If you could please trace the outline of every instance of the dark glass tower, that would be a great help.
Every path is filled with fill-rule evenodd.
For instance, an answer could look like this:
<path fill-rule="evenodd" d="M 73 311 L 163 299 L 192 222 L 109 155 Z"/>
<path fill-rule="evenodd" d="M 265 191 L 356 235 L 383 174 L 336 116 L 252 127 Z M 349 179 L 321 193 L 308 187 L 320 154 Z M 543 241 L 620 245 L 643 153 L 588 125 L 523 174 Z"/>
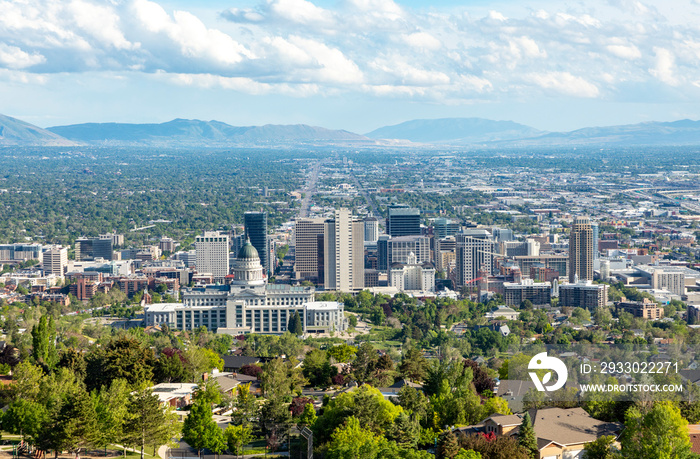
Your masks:
<path fill-rule="evenodd" d="M 421 235 L 420 220 L 420 210 L 416 208 L 412 208 L 405 205 L 393 205 L 388 207 L 387 230 L 387 234 L 393 237 L 416 235 Z"/>
<path fill-rule="evenodd" d="M 245 237 L 248 239 L 258 252 L 260 258 L 260 262 L 266 272 L 269 275 L 271 268 L 270 264 L 268 228 L 267 219 L 267 213 L 263 212 L 246 212 L 244 216 Z"/>

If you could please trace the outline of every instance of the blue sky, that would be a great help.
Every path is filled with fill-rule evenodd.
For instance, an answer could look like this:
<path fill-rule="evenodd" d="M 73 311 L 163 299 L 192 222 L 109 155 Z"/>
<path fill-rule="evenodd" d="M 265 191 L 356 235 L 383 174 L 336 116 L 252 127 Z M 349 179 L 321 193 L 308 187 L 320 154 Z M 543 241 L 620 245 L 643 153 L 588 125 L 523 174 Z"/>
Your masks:
<path fill-rule="evenodd" d="M 570 130 L 588 126 L 700 117 L 700 0 L 497 1 L 291 0 L 199 1 L 167 0 L 0 0 L 0 112 L 43 126 L 88 122 L 161 122 L 176 118 L 215 119 L 236 125 L 304 123 L 364 133 L 381 126 L 416 118 L 475 117 L 512 120 L 546 130 Z"/>

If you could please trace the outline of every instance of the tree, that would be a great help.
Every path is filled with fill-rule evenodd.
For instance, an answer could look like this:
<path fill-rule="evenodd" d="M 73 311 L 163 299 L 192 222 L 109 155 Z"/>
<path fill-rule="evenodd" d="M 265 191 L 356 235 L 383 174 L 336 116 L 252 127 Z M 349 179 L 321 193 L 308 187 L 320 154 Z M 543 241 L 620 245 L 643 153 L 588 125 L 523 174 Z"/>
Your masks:
<path fill-rule="evenodd" d="M 105 446 L 112 443 L 121 442 L 125 436 L 124 427 L 126 421 L 131 414 L 129 411 L 129 406 L 130 390 L 126 381 L 122 379 L 115 379 L 108 388 L 103 386 L 99 393 L 93 393 L 93 396 L 100 434 L 98 445 Z"/>
<path fill-rule="evenodd" d="M 456 456 L 455 455 L 454 459 L 482 459 L 482 455 L 480 453 L 473 451 L 475 450 L 470 450 L 460 449 Z"/>
<path fill-rule="evenodd" d="M 612 450 L 612 446 L 616 438 L 615 436 L 603 436 L 591 442 L 584 445 L 584 450 L 583 459 L 613 459 L 615 456 Z"/>
<path fill-rule="evenodd" d="M 692 457 L 687 427 L 688 423 L 681 415 L 679 408 L 669 402 L 658 402 L 646 413 L 641 412 L 637 407 L 632 407 L 626 412 L 625 427 L 621 435 L 620 441 L 623 457 L 631 459 L 639 459 L 653 457 L 663 459 L 682 459 Z"/>
<path fill-rule="evenodd" d="M 22 399 L 25 400 L 37 400 L 40 393 L 40 383 L 43 377 L 42 370 L 36 366 L 26 361 L 20 363 L 14 368 L 11 389 L 11 399 L 16 400 Z"/>
<path fill-rule="evenodd" d="M 87 365 L 86 384 L 89 390 L 98 389 L 102 386 L 109 386 L 113 379 L 125 379 L 133 389 L 151 381 L 153 377 L 153 353 L 151 349 L 143 347 L 140 342 L 132 338 L 122 337 L 113 340 L 104 349 L 93 352 L 88 356 Z"/>
<path fill-rule="evenodd" d="M 299 416 L 298 420 L 297 425 L 299 429 L 303 429 L 303 427 L 309 426 L 313 426 L 317 419 L 316 411 L 312 403 L 307 403 L 304 408 L 303 412 Z"/>
<path fill-rule="evenodd" d="M 228 425 L 224 432 L 225 439 L 230 452 L 237 456 L 242 453 L 242 447 L 250 442 L 253 438 L 251 426 L 237 425 Z"/>
<path fill-rule="evenodd" d="M 42 450 L 53 449 L 58 456 L 58 451 L 66 450 L 77 451 L 83 448 L 94 446 L 99 442 L 99 430 L 96 412 L 90 396 L 84 389 L 80 388 L 69 395 L 58 411 L 57 415 L 44 425 L 38 442 Z"/>
<path fill-rule="evenodd" d="M 236 388 L 236 392 L 233 404 L 233 408 L 230 421 L 236 425 L 250 426 L 257 413 L 257 403 L 254 396 L 250 391 L 250 383 L 246 384 L 239 384 Z"/>
<path fill-rule="evenodd" d="M 43 426 L 48 420 L 48 414 L 46 408 L 42 404 L 29 400 L 18 399 L 11 403 L 2 417 L 2 429 L 13 434 L 21 435 L 23 440 L 34 443 L 38 438 Z"/>
<path fill-rule="evenodd" d="M 457 436 L 451 430 L 441 436 L 438 441 L 437 452 L 437 459 L 451 459 L 455 457 L 459 451 L 460 448 L 458 443 Z"/>
<path fill-rule="evenodd" d="M 144 457 L 144 449 L 146 445 L 159 445 L 168 442 L 177 432 L 179 424 L 175 422 L 176 417 L 175 413 L 164 410 L 160 405 L 158 398 L 147 389 L 142 389 L 131 394 L 128 403 L 128 412 L 130 416 L 126 419 L 124 428 L 126 438 L 133 444 L 139 445 L 141 450 L 141 459 Z"/>
<path fill-rule="evenodd" d="M 327 353 L 317 349 L 312 349 L 306 356 L 303 363 L 302 373 L 312 386 L 327 387 L 332 384 L 331 378 L 337 374 L 337 369 L 330 364 Z"/>
<path fill-rule="evenodd" d="M 350 361 L 355 355 L 357 351 L 356 347 L 345 344 L 340 344 L 342 345 L 333 346 L 327 349 L 328 356 L 334 360 L 339 363 L 346 363 Z"/>
<path fill-rule="evenodd" d="M 387 440 L 368 429 L 360 427 L 360 421 L 353 416 L 349 417 L 344 425 L 337 428 L 332 435 L 328 450 L 326 454 L 327 459 L 375 459 Z"/>
<path fill-rule="evenodd" d="M 189 415 L 185 418 L 182 429 L 182 439 L 191 446 L 197 449 L 201 453 L 201 449 L 212 449 L 219 446 L 221 430 L 212 418 L 212 411 L 211 404 L 206 401 L 205 398 L 196 398 L 191 407 Z"/>
<path fill-rule="evenodd" d="M 418 382 L 422 382 L 427 373 L 428 363 L 420 350 L 413 346 L 405 347 L 404 349 L 401 362 L 399 369 L 400 374 L 405 378 L 411 381 Z"/>
<path fill-rule="evenodd" d="M 518 435 L 518 443 L 529 452 L 530 457 L 534 459 L 539 459 L 539 449 L 537 445 L 537 440 L 529 413 L 526 412 L 521 423 Z"/>

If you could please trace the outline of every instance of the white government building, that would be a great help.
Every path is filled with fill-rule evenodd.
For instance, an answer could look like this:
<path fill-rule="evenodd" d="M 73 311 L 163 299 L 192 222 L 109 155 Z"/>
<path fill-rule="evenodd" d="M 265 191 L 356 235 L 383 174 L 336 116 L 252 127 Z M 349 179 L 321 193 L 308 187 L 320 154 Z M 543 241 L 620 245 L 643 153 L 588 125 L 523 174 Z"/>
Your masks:
<path fill-rule="evenodd" d="M 305 333 L 342 332 L 347 329 L 347 320 L 344 315 L 343 303 L 314 301 L 315 288 L 277 284 L 268 284 L 264 276 L 258 252 L 248 240 L 240 250 L 233 266 L 234 276 L 233 281 L 226 285 L 210 285 L 188 288 L 183 291 L 183 303 L 155 304 L 146 307 L 145 319 L 146 325 L 158 325 L 164 323 L 177 330 L 191 330 L 203 326 L 212 331 L 229 334 L 260 333 L 280 334 L 286 331 L 289 320 L 295 311 L 299 313 Z"/>

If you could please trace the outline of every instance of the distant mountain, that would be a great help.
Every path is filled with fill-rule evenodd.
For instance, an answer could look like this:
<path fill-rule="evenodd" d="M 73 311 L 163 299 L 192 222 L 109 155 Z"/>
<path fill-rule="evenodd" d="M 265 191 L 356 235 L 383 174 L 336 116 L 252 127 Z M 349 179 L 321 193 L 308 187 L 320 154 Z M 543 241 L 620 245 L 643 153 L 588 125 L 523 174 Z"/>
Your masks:
<path fill-rule="evenodd" d="M 93 123 L 51 127 L 47 130 L 69 139 L 94 145 L 124 145 L 170 147 L 183 146 L 223 146 L 232 145 L 314 143 L 375 143 L 366 137 L 343 130 L 333 130 L 305 125 L 273 125 L 238 127 L 217 121 L 208 121 L 177 119 L 169 122 L 157 124 Z"/>
<path fill-rule="evenodd" d="M 12 117 L 0 115 L 0 146 L 62 146 L 75 145 L 75 143 L 47 130 Z"/>
<path fill-rule="evenodd" d="M 444 143 L 465 145 L 514 140 L 535 137 L 545 133 L 531 127 L 510 121 L 496 121 L 479 118 L 445 118 L 443 119 L 422 119 L 409 121 L 396 125 L 383 127 L 366 134 L 367 137 L 377 139 L 402 139 L 422 143 Z"/>
<path fill-rule="evenodd" d="M 688 119 L 671 122 L 649 122 L 627 125 L 585 128 L 568 132 L 555 132 L 529 139 L 522 139 L 517 143 L 522 146 L 597 145 L 617 146 L 636 145 L 700 145 L 700 121 L 693 121 Z"/>

